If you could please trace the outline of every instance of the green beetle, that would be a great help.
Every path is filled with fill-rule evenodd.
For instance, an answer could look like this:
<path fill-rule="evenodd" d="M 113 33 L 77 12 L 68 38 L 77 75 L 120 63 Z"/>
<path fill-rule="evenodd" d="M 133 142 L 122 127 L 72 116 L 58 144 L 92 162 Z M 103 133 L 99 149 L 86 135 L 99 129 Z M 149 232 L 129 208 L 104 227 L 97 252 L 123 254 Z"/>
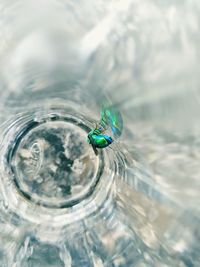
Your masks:
<path fill-rule="evenodd" d="M 113 141 L 113 140 L 110 136 L 103 134 L 101 128 L 96 128 L 92 130 L 91 130 L 88 135 L 88 143 L 91 144 L 96 155 L 98 155 L 97 149 L 95 148 L 104 148 L 110 145 Z"/>
<path fill-rule="evenodd" d="M 101 115 L 101 120 L 99 124 L 97 125 L 96 123 L 95 129 L 93 129 L 89 132 L 87 140 L 89 144 L 91 144 L 94 151 L 97 156 L 98 154 L 97 148 L 101 148 L 101 149 L 109 146 L 114 141 L 112 137 L 104 133 L 109 128 L 111 129 L 113 137 L 117 138 L 121 135 L 123 127 L 123 122 L 121 114 L 114 106 L 104 105 L 102 106 Z"/>

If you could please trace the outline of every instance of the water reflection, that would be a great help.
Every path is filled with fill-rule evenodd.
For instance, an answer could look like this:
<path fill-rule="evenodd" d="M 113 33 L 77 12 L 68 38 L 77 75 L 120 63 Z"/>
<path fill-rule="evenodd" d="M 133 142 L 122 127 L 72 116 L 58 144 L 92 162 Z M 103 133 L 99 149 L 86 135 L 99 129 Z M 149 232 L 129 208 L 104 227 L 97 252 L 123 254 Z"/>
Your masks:
<path fill-rule="evenodd" d="M 174 266 L 184 267 L 199 266 L 199 177 L 199 126 L 198 122 L 199 106 L 199 17 L 200 5 L 198 1 L 169 1 L 165 3 L 159 0 L 87 1 L 72 2 L 66 1 L 7 1 L 2 0 L 0 4 L 1 15 L 0 24 L 0 86 L 1 103 L 0 108 L 0 161 L 1 167 L 0 178 L 0 236 L 3 241 L 0 247 L 0 265 L 5 267 L 14 266 L 86 266 L 135 266 L 139 267 Z M 106 148 L 97 158 L 85 140 L 88 132 L 93 126 L 93 122 L 98 121 L 100 108 L 104 95 L 107 95 L 123 114 L 124 130 L 114 149 Z M 62 118 L 68 116 L 75 118 L 71 126 L 54 121 L 49 122 L 25 137 L 16 133 L 23 133 L 28 121 L 40 122 L 49 116 L 52 110 L 58 109 Z M 60 208 L 57 201 L 64 201 L 72 194 L 83 194 L 83 198 L 70 207 Z M 29 199 L 20 194 L 13 179 L 18 174 L 23 183 L 23 191 L 30 193 Z M 21 140 L 18 153 L 14 155 L 13 161 L 7 161 L 9 153 L 16 146 L 16 136 Z M 87 194 L 86 185 L 91 183 L 92 194 Z M 46 201 L 52 205 L 40 205 Z M 98 175 L 98 183 L 94 182 Z M 46 177 L 47 171 L 51 174 Z"/>

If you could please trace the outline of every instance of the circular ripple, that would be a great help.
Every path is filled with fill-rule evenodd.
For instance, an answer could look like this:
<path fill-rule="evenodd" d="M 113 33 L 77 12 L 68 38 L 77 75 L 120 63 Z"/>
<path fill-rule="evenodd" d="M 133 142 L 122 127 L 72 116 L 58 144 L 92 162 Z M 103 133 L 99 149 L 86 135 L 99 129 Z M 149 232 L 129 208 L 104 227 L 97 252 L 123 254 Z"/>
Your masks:
<path fill-rule="evenodd" d="M 15 139 L 14 145 L 10 150 L 8 156 L 9 165 L 14 176 L 14 182 L 18 191 L 28 200 L 40 205 L 50 208 L 63 208 L 73 206 L 91 194 L 99 179 L 103 165 L 103 156 L 100 152 L 100 157 L 96 157 L 92 149 L 86 141 L 89 128 L 83 124 L 71 118 L 54 116 L 54 117 L 44 119 L 40 122 L 33 121 L 29 122 L 23 130 L 18 133 Z"/>

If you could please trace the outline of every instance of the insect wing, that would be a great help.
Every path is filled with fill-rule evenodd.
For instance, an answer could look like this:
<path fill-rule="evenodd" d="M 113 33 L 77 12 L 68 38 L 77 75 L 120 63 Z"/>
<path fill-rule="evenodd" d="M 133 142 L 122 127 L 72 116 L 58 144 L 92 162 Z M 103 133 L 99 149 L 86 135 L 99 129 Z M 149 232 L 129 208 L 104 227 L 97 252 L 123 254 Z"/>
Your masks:
<path fill-rule="evenodd" d="M 108 107 L 104 106 L 102 107 L 101 116 L 101 125 L 105 127 L 105 125 L 109 126 L 111 129 L 114 136 L 114 137 L 118 138 L 122 133 L 123 127 L 123 121 L 121 113 L 113 106 Z"/>

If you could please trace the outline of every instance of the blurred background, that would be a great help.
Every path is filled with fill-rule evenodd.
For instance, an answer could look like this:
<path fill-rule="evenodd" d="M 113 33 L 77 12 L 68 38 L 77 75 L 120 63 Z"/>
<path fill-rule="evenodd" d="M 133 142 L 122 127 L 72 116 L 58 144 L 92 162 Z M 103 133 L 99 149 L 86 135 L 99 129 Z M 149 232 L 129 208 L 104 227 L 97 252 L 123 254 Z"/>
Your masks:
<path fill-rule="evenodd" d="M 0 120 L 1 194 L 0 237 L 2 241 L 0 247 L 0 266 L 6 267 L 47 266 L 100 267 L 104 266 L 171 267 L 200 267 L 199 239 L 200 201 L 199 195 L 200 187 L 200 145 L 198 117 L 200 113 L 199 45 L 200 41 L 200 2 L 196 0 L 169 1 L 153 0 L 95 0 L 66 1 L 56 0 L 0 0 Z M 85 139 L 94 122 L 100 120 L 100 109 L 105 96 L 115 104 L 123 115 L 124 129 L 122 136 L 116 142 L 120 147 L 103 150 L 97 160 Z M 57 152 L 48 150 L 58 141 L 47 136 L 47 128 L 61 138 L 63 143 L 69 142 L 65 152 L 71 160 L 77 187 L 73 192 L 51 195 L 52 190 L 58 187 L 57 182 L 50 180 L 56 177 L 61 177 L 66 170 L 51 168 L 51 175 L 43 180 L 44 174 L 50 171 L 44 168 L 51 165 Z M 30 199 L 36 199 L 40 209 L 43 202 L 50 206 L 56 203 L 63 203 L 69 197 L 73 199 L 95 178 L 103 166 L 106 171 L 102 179 L 103 185 L 99 190 L 107 188 L 113 192 L 112 197 L 99 198 L 103 208 L 96 209 L 97 204 L 83 204 L 76 211 L 76 206 L 64 209 L 44 209 L 38 210 L 37 205 L 27 204 Z M 29 196 L 29 200 L 16 197 L 18 191 L 12 185 L 15 176 L 21 177 L 17 183 Z M 58 117 L 70 124 L 74 124 L 82 130 L 68 126 L 50 124 Z M 42 167 L 41 182 L 31 183 Z M 46 129 L 40 128 L 37 133 L 35 126 L 48 122 Z M 85 156 L 75 166 L 75 159 L 80 156 L 82 150 Z M 80 184 L 79 174 L 84 165 L 82 188 Z M 73 211 L 78 218 L 74 221 L 70 215 Z M 42 152 L 46 161 L 41 163 Z M 70 132 L 69 140 L 63 139 Z M 33 170 L 29 170 L 30 165 L 34 165 Z M 44 181 L 44 188 L 39 189 Z M 26 181 L 24 186 L 20 179 Z"/>

